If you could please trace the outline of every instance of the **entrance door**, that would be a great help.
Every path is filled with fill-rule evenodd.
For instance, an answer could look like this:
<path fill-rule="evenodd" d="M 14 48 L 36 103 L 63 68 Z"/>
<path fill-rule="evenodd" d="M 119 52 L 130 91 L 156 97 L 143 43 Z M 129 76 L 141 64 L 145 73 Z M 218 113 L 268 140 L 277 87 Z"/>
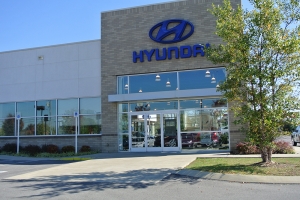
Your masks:
<path fill-rule="evenodd" d="M 131 131 L 130 138 L 130 151 L 136 152 L 157 151 L 179 151 L 179 144 L 178 146 L 179 137 L 177 131 L 178 130 L 177 113 L 169 112 L 154 113 L 152 112 L 142 112 L 144 113 L 138 112 L 140 113 L 132 113 L 130 116 L 130 123 L 131 127 L 129 127 L 130 133 Z"/>

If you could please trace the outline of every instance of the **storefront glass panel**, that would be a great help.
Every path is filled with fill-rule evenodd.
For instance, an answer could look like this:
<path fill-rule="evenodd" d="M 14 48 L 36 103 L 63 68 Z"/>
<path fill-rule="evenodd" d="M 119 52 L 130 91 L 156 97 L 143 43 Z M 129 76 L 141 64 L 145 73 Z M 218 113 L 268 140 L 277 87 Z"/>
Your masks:
<path fill-rule="evenodd" d="M 218 69 L 198 70 L 186 71 L 178 72 L 179 76 L 179 81 L 180 85 L 179 88 L 180 90 L 197 89 L 212 88 L 216 88 L 217 84 L 225 80 L 225 69 L 223 68 L 216 68 Z M 207 74 L 209 71 L 209 77 Z"/>
<path fill-rule="evenodd" d="M 21 113 L 21 116 L 24 117 L 30 117 L 35 116 L 35 102 L 18 102 L 17 105 L 17 112 Z"/>
<path fill-rule="evenodd" d="M 97 113 L 101 113 L 101 101 L 99 97 L 95 97 L 97 98 L 84 98 L 80 99 L 80 114 L 92 114 L 92 115 Z"/>
<path fill-rule="evenodd" d="M 56 135 L 56 118 L 54 117 L 37 117 L 36 122 L 36 135 Z"/>
<path fill-rule="evenodd" d="M 4 119 L 0 119 L 0 136 L 14 136 L 15 130 L 15 118 L 12 118 L 8 117 Z"/>
<path fill-rule="evenodd" d="M 101 134 L 101 115 L 80 115 L 79 119 L 80 127 L 80 134 Z"/>
<path fill-rule="evenodd" d="M 129 93 L 135 93 L 150 92 L 167 91 L 176 90 L 177 87 L 178 89 L 177 80 L 177 75 L 176 71 L 171 73 L 151 74 L 144 75 L 130 76 L 129 77 L 129 83 L 130 81 L 129 89 Z M 158 80 L 156 77 L 158 74 L 160 77 Z"/>
<path fill-rule="evenodd" d="M 78 99 L 61 99 L 63 100 L 58 100 L 58 115 L 66 115 L 73 116 L 75 111 L 78 111 Z"/>
<path fill-rule="evenodd" d="M 0 105 L 0 118 L 7 118 L 14 117 L 15 115 L 15 103 L 3 103 L 1 104 Z"/>
<path fill-rule="evenodd" d="M 56 116 L 56 100 L 49 100 L 45 101 L 37 101 L 36 104 L 36 116 Z"/>
<path fill-rule="evenodd" d="M 159 102 L 160 101 L 156 102 L 140 102 L 130 103 L 130 112 L 143 111 L 151 111 L 168 110 L 177 110 L 178 108 L 178 101 L 163 101 Z"/>
<path fill-rule="evenodd" d="M 126 134 L 130 133 L 128 131 L 128 116 L 127 112 L 126 114 L 122 113 L 124 114 L 119 114 L 118 127 L 118 132 L 121 133 L 128 133 Z"/>
<path fill-rule="evenodd" d="M 75 134 L 75 118 L 72 116 L 61 116 L 63 117 L 58 117 L 58 135 L 62 135 Z"/>
<path fill-rule="evenodd" d="M 25 136 L 30 136 L 35 135 L 35 118 L 21 118 L 19 124 L 20 122 L 20 135 Z M 16 131 L 17 129 L 17 128 L 16 126 Z M 17 127 L 18 125 L 16 124 Z"/>

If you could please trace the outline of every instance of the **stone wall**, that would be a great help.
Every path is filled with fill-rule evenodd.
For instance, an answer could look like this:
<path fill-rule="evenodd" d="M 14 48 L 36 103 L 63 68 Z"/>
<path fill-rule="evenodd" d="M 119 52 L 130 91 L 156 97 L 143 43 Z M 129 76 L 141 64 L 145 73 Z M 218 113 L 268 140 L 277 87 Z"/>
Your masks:
<path fill-rule="evenodd" d="M 20 137 L 20 146 L 35 145 L 39 145 L 40 147 L 45 144 L 52 144 L 57 145 L 60 149 L 64 146 L 70 145 L 75 146 L 75 136 L 72 137 L 68 136 L 55 136 L 41 137 L 35 136 L 37 137 Z M 78 151 L 80 150 L 81 146 L 86 145 L 90 146 L 93 151 L 102 151 L 101 144 L 101 136 L 89 136 L 83 135 L 85 136 L 78 136 Z M 0 142 L 0 147 L 4 146 L 7 143 L 17 143 L 17 137 L 1 137 Z"/>

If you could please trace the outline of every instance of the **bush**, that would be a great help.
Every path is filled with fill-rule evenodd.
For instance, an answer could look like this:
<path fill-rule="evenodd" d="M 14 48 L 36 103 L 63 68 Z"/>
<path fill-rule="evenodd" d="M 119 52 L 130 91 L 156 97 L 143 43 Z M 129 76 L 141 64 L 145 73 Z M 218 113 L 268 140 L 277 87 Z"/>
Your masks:
<path fill-rule="evenodd" d="M 60 152 L 59 151 L 59 150 L 58 146 L 51 144 L 44 144 L 42 147 L 42 152 L 48 153 L 52 154 Z"/>
<path fill-rule="evenodd" d="M 249 142 L 241 142 L 237 144 L 236 149 L 237 150 L 239 154 L 259 154 L 260 152 L 257 146 L 252 144 Z"/>
<path fill-rule="evenodd" d="M 80 150 L 80 152 L 90 152 L 91 150 L 90 146 L 84 145 L 83 145 Z"/>
<path fill-rule="evenodd" d="M 17 144 L 15 143 L 6 143 L 2 148 L 1 150 L 4 152 L 12 153 L 16 153 L 17 151 Z"/>
<path fill-rule="evenodd" d="M 274 154 L 293 154 L 295 153 L 293 148 L 290 144 L 289 142 L 279 141 L 278 141 L 274 142 L 274 144 L 275 146 L 272 152 Z M 255 145 L 252 144 L 248 142 L 241 142 L 237 144 L 236 148 L 239 154 L 260 154 L 259 148 Z"/>
<path fill-rule="evenodd" d="M 280 141 L 276 141 L 275 143 L 274 141 L 275 147 L 276 148 L 274 148 L 272 153 L 275 154 L 293 154 L 295 153 L 293 148 L 290 144 L 289 142 Z"/>
<path fill-rule="evenodd" d="M 62 147 L 61 152 L 65 153 L 70 152 L 75 152 L 75 147 L 71 145 L 66 146 Z"/>
<path fill-rule="evenodd" d="M 41 153 L 41 147 L 40 147 L 37 145 L 29 145 L 25 146 L 23 151 L 31 156 L 35 156 L 39 153 Z"/>

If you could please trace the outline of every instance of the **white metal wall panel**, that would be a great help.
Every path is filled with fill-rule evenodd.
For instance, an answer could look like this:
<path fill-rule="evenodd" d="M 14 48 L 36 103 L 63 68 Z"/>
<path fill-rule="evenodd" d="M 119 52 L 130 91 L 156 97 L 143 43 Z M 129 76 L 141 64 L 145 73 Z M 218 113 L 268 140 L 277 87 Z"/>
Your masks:
<path fill-rule="evenodd" d="M 48 99 L 59 99 L 101 96 L 101 83 L 100 40 L 91 41 L 53 46 L 6 52 L 0 53 L 0 102 L 28 101 Z M 44 59 L 38 59 L 40 55 Z"/>

